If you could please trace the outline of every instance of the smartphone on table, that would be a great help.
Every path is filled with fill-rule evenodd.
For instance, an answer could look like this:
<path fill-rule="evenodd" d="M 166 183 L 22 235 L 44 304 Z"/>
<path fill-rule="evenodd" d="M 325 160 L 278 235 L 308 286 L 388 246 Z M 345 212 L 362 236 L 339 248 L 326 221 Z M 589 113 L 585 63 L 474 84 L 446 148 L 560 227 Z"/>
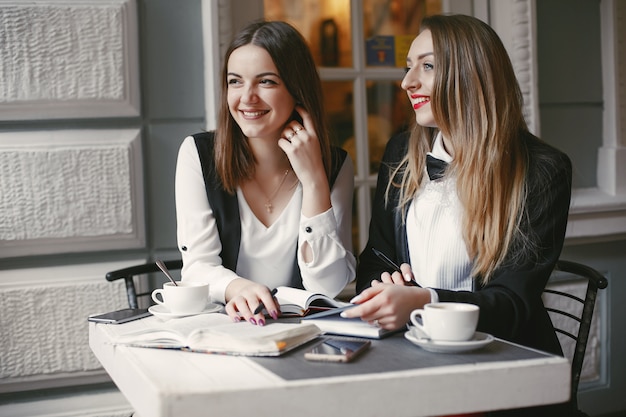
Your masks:
<path fill-rule="evenodd" d="M 305 359 L 313 361 L 336 362 L 342 362 L 346 363 L 351 361 L 370 347 L 371 341 L 363 339 L 343 337 L 327 337 L 322 341 L 315 345 L 304 354 Z"/>
<path fill-rule="evenodd" d="M 97 315 L 89 316 L 88 320 L 93 322 L 115 324 L 119 324 L 143 318 L 151 315 L 147 308 L 139 309 L 135 309 L 128 308 Z"/>

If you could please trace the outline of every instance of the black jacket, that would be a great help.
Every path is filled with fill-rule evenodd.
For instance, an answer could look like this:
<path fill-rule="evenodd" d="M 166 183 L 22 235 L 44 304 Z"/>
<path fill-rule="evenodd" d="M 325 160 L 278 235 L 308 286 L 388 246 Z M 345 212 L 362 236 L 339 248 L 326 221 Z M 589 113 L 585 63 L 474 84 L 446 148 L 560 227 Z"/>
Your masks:
<path fill-rule="evenodd" d="M 561 252 L 566 229 L 571 193 L 571 162 L 567 156 L 529 133 L 525 132 L 519 138 L 527 143 L 529 158 L 527 177 L 529 188 L 525 211 L 530 220 L 529 228 L 536 234 L 540 249 L 538 259 L 522 259 L 497 269 L 488 284 L 482 287 L 477 279 L 474 291 L 454 291 L 443 289 L 435 289 L 441 302 L 450 301 L 471 303 L 480 306 L 479 330 L 507 340 L 552 353 L 563 354 L 548 315 L 541 300 L 541 294 Z M 384 195 L 389 176 L 407 151 L 408 133 L 394 136 L 388 143 L 379 172 L 377 187 L 373 205 L 368 244 L 360 256 L 357 271 L 357 292 L 361 292 L 387 268 L 372 252 L 373 247 L 389 255 L 398 264 L 409 263 L 406 229 L 400 211 L 395 209 L 399 196 L 397 189 L 391 191 L 389 204 L 385 208 Z"/>

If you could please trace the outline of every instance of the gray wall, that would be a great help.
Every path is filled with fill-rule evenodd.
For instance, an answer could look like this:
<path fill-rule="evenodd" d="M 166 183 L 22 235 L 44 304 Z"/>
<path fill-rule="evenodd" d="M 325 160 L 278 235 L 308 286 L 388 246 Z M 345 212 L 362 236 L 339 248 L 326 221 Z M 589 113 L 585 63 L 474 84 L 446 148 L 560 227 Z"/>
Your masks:
<path fill-rule="evenodd" d="M 140 72 L 141 112 L 140 117 L 124 117 L 23 121 L 0 121 L 0 132 L 67 129 L 141 129 L 145 211 L 146 244 L 141 248 L 26 256 L 9 258 L 0 253 L 0 271 L 17 281 L 32 270 L 44 272 L 54 267 L 98 264 L 108 262 L 123 264 L 136 259 L 163 258 L 178 258 L 174 196 L 174 177 L 177 152 L 184 137 L 204 129 L 204 81 L 201 0 L 137 0 Z M 15 360 L 8 361 L 4 349 L 0 377 L 0 415 L 68 415 L 77 410 L 75 415 L 91 415 L 84 411 L 91 407 L 112 407 L 116 401 L 121 404 L 118 408 L 124 409 L 124 399 L 119 395 L 112 398 L 110 393 L 114 386 L 110 383 L 83 384 L 73 388 L 39 389 L 56 385 L 46 381 L 58 370 L 42 376 L 43 381 L 20 383 L 6 367 Z M 71 326 L 82 330 L 79 336 L 74 332 L 56 336 L 59 341 L 69 337 L 73 339 L 60 342 L 45 337 L 45 341 L 35 338 L 34 342 L 43 347 L 47 340 L 52 351 L 65 344 L 82 345 L 82 352 L 91 355 L 86 339 L 86 312 L 69 303 L 61 304 L 67 315 L 76 316 Z M 110 299 L 107 309 L 123 308 L 125 301 L 121 287 L 115 286 L 121 291 L 115 295 L 80 286 L 79 297 L 93 299 Z M 0 330 L 4 338 L 16 326 L 10 323 L 10 314 L 0 314 Z M 106 282 L 103 274 L 95 278 L 113 291 L 113 285 Z M 62 369 L 57 384 L 67 384 Z M 16 333 L 20 334 L 32 326 L 17 326 Z M 35 320 L 47 321 L 48 317 L 36 315 Z M 49 350 L 37 359 L 45 361 Z M 53 317 L 52 311 L 45 310 L 45 316 Z M 113 413 L 109 415 L 130 415 L 125 412 Z M 38 354 L 33 350 L 19 355 Z M 9 306 L 3 298 L 2 309 Z M 16 381 L 13 387 L 6 387 L 12 383 L 12 379 Z M 83 393 L 82 399 L 75 394 L 79 392 Z M 62 355 L 51 355 L 51 360 Z M 19 304 L 19 294 L 14 301 Z M 104 379 L 96 376 L 95 381 Z M 49 305 L 49 300 L 41 300 Z"/>
<path fill-rule="evenodd" d="M 182 2 L 174 2 L 166 0 L 141 0 L 140 8 L 142 62 L 143 122 L 148 164 L 146 170 L 148 213 L 148 251 L 160 257 L 179 256 L 176 247 L 174 192 L 173 186 L 176 158 L 179 145 L 186 136 L 201 131 L 204 127 L 204 87 L 201 6 L 201 0 L 186 0 Z"/>
<path fill-rule="evenodd" d="M 95 262 L 102 260 L 133 258 L 144 255 L 158 257 L 177 256 L 175 226 L 174 183 L 175 164 L 178 148 L 185 136 L 201 131 L 204 127 L 204 89 L 201 0 L 187 0 L 179 2 L 164 0 L 138 0 L 138 6 L 142 117 L 83 120 L 25 121 L 0 122 L 0 131 L 6 132 L 32 129 L 34 124 L 38 130 L 65 128 L 71 129 L 80 128 L 140 128 L 142 132 L 146 212 L 147 244 L 145 248 L 129 250 L 11 258 L 0 257 L 0 269 L 6 269 L 52 265 L 60 265 L 75 262 Z"/>
<path fill-rule="evenodd" d="M 602 121 L 603 111 L 600 24 L 600 2 L 596 0 L 537 0 L 537 24 L 539 83 L 539 101 L 542 138 L 566 152 L 572 160 L 574 188 L 596 187 L 597 151 L 602 144 Z M 626 306 L 622 300 L 626 291 L 626 240 L 613 242 L 590 244 L 567 244 L 560 257 L 591 265 L 608 276 L 609 286 L 599 301 L 596 313 L 602 317 L 601 340 L 601 380 L 581 384 L 579 400 L 581 409 L 594 416 L 606 413 L 626 414 L 626 362 L 620 352 L 626 352 L 626 328 L 622 319 L 626 316 Z"/>
<path fill-rule="evenodd" d="M 566 152 L 572 160 L 574 168 L 573 177 L 575 188 L 596 187 L 596 155 L 598 147 L 602 144 L 602 119 L 603 111 L 600 24 L 600 8 L 598 0 L 539 0 L 537 4 L 537 27 L 540 113 L 542 138 Z"/>
<path fill-rule="evenodd" d="M 573 184 L 575 188 L 596 187 L 597 149 L 602 145 L 603 115 L 603 104 L 600 26 L 600 0 L 537 0 L 537 29 L 541 137 L 566 152 L 571 158 L 573 165 Z M 566 242 L 561 258 L 589 264 L 608 276 L 609 287 L 599 300 L 595 314 L 602 316 L 601 361 L 601 380 L 581 384 L 579 400 L 581 409 L 594 416 L 611 413 L 626 415 L 626 362 L 620 352 L 626 352 L 626 327 L 623 320 L 626 315 L 626 305 L 623 301 L 626 290 L 626 240 L 592 244 L 575 244 Z"/>

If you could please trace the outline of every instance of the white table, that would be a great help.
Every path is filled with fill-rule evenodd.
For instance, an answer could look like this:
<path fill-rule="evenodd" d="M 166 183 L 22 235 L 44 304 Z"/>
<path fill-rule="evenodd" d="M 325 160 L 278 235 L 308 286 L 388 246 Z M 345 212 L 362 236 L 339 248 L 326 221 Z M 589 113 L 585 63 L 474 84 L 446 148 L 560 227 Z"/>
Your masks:
<path fill-rule="evenodd" d="M 117 346 L 110 343 L 112 333 L 129 324 L 113 325 L 89 323 L 90 347 L 112 379 L 134 408 L 138 417 L 211 416 L 247 417 L 280 416 L 318 417 L 322 415 L 366 417 L 394 416 L 416 417 L 522 407 L 563 402 L 569 399 L 570 365 L 566 359 L 524 348 L 498 339 L 483 349 L 462 354 L 429 353 L 413 345 L 400 334 L 381 340 L 373 341 L 372 348 L 355 362 L 348 364 L 326 364 L 305 362 L 302 358 L 303 348 L 278 358 L 251 358 L 203 354 L 178 351 Z M 309 374 L 302 380 L 303 373 Z M 152 317 L 143 320 L 157 320 Z"/>

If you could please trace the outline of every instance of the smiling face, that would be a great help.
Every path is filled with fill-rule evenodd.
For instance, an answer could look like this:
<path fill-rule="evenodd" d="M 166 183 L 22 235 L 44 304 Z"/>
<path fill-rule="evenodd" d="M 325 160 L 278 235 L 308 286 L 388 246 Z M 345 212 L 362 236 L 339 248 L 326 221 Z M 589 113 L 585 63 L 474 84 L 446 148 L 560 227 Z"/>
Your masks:
<path fill-rule="evenodd" d="M 265 49 L 251 44 L 247 44 L 234 50 L 228 59 L 227 70 L 227 100 L 230 113 L 247 138 L 267 138 L 277 141 L 284 126 L 290 119 L 295 106 L 295 100 L 288 91 L 270 55 Z"/>
<path fill-rule="evenodd" d="M 401 84 L 402 88 L 406 91 L 415 113 L 416 121 L 419 125 L 427 127 L 437 127 L 435 122 L 430 103 L 432 91 L 434 86 L 435 70 L 434 49 L 430 30 L 425 30 L 416 37 L 412 43 L 407 56 L 407 70 Z"/>

